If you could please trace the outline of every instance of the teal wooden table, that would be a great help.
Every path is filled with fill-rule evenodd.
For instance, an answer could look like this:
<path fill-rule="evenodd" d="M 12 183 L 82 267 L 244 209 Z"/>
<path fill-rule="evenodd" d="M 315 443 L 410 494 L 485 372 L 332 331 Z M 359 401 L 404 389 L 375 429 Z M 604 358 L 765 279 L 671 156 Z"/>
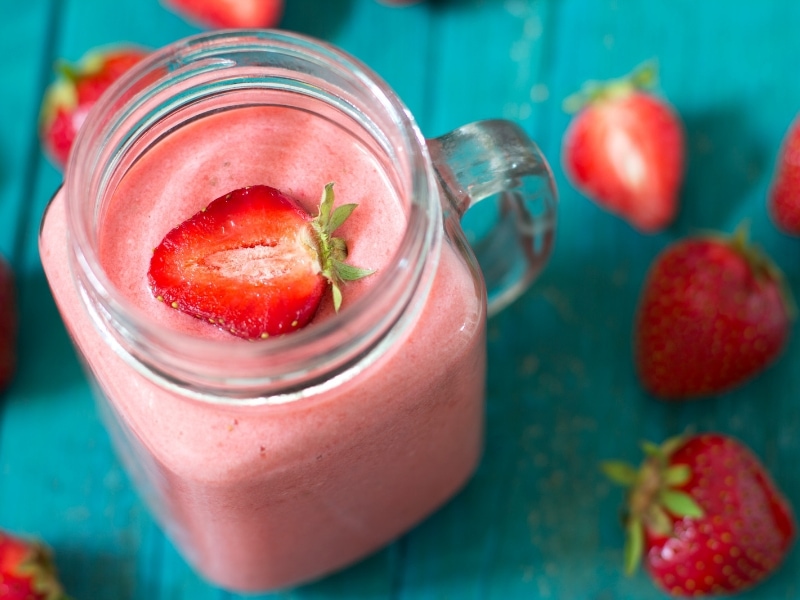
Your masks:
<path fill-rule="evenodd" d="M 336 43 L 373 67 L 396 89 L 431 138 L 476 118 L 503 117 L 517 121 L 537 140 L 552 163 L 561 193 L 558 244 L 546 273 L 528 293 L 489 323 L 488 434 L 484 458 L 474 480 L 452 502 L 398 541 L 359 564 L 320 582 L 273 597 L 328 599 L 646 599 L 663 597 L 642 574 L 629 579 L 621 573 L 620 491 L 603 480 L 597 462 L 614 456 L 636 461 L 640 439 L 659 440 L 690 427 L 734 433 L 765 461 L 795 506 L 800 508 L 800 344 L 796 334 L 779 362 L 751 383 L 724 396 L 677 406 L 644 395 L 633 372 L 630 341 L 632 317 L 644 273 L 653 257 L 671 241 L 703 228 L 730 230 L 749 218 L 753 236 L 784 270 L 795 295 L 800 297 L 800 241 L 777 234 L 764 211 L 765 197 L 781 136 L 799 108 L 800 5 L 797 1 L 681 0 L 435 0 L 400 9 L 365 0 L 290 0 L 281 26 Z M 156 48 L 198 30 L 152 0 L 3 0 L 0 12 L 0 90 L 0 250 L 12 263 L 18 277 L 21 312 L 20 364 L 15 382 L 0 399 L 0 527 L 43 538 L 53 547 L 65 586 L 76 600 L 196 600 L 236 598 L 201 581 L 177 554 L 143 506 L 111 450 L 78 361 L 56 311 L 38 260 L 37 237 L 41 213 L 60 182 L 60 173 L 43 157 L 35 134 L 39 103 L 57 56 L 75 60 L 91 47 L 125 40 Z M 569 187 L 559 163 L 561 137 L 569 120 L 560 103 L 585 80 L 617 77 L 650 57 L 660 60 L 661 88 L 681 113 L 688 132 L 688 172 L 679 220 L 662 234 L 644 236 L 594 205 Z M 800 552 L 796 547 L 778 574 L 743 598 L 800 598 Z"/>

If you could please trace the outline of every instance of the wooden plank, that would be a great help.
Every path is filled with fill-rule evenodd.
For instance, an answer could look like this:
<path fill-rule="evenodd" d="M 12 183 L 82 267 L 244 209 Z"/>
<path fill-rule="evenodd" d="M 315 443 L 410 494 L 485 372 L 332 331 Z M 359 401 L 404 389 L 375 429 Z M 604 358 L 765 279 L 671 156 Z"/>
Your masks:
<path fill-rule="evenodd" d="M 0 39 L 0 48 L 5 56 L 14 57 L 0 75 L 0 89 L 5 90 L 0 99 L 0 112 L 3 116 L 3 126 L 0 130 L 0 245 L 0 252 L 10 260 L 15 260 L 21 243 L 19 238 L 20 222 L 26 220 L 30 211 L 36 174 L 34 168 L 35 160 L 38 155 L 37 127 L 39 112 L 38 98 L 48 77 L 49 54 L 53 46 L 48 43 L 53 29 L 53 11 L 50 3 L 34 3 L 16 3 L 3 8 L 3 31 L 9 32 Z"/>

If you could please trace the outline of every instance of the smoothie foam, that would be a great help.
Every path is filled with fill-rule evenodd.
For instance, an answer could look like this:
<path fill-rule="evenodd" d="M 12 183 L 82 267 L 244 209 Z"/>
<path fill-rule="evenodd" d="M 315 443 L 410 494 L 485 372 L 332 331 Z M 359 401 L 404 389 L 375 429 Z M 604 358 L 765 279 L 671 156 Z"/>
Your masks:
<path fill-rule="evenodd" d="M 454 244 L 443 243 L 435 281 L 418 318 L 398 343 L 356 377 L 336 387 L 284 405 L 232 406 L 198 401 L 169 390 L 130 367 L 123 358 L 108 349 L 81 301 L 70 274 L 63 191 L 48 208 L 40 239 L 42 261 L 59 308 L 105 399 L 101 403 L 122 457 L 163 526 L 199 572 L 215 584 L 235 590 L 258 591 L 288 587 L 334 571 L 379 548 L 424 518 L 454 494 L 469 478 L 479 459 L 482 435 L 485 340 L 482 295 Z M 166 326 L 204 337 L 231 338 L 228 334 L 157 303 L 147 287 L 146 275 L 150 252 L 167 231 L 219 195 L 242 185 L 265 183 L 290 193 L 313 211 L 325 182 L 335 181 L 338 202 L 356 202 L 360 206 L 339 232 L 351 245 L 351 263 L 378 269 L 389 260 L 405 225 L 405 213 L 382 171 L 364 148 L 336 132 L 331 124 L 301 111 L 256 107 L 218 113 L 172 133 L 140 158 L 123 179 L 103 215 L 98 254 L 118 290 Z M 379 278 L 344 284 L 344 307 Z M 332 318 L 328 308 L 318 318 Z"/>

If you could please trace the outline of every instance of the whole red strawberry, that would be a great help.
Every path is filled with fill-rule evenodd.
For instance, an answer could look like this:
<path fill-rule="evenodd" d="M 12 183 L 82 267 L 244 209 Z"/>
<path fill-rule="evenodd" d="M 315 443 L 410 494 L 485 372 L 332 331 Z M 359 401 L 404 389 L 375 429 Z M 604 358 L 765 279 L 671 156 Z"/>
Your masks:
<path fill-rule="evenodd" d="M 768 210 L 773 221 L 780 230 L 789 235 L 800 236 L 800 116 L 791 125 L 785 136 L 777 161 L 776 167 L 768 198 Z"/>
<path fill-rule="evenodd" d="M 149 281 L 154 296 L 171 307 L 206 321 L 237 336 L 249 339 L 261 339 L 298 330 L 308 324 L 315 314 L 327 287 L 331 287 L 334 306 L 337 311 L 342 303 L 341 282 L 356 280 L 373 272 L 346 264 L 347 247 L 343 239 L 332 236 L 334 231 L 350 216 L 357 205 L 347 204 L 334 208 L 333 183 L 324 188 L 318 216 L 314 218 L 292 199 L 274 188 L 262 185 L 238 189 L 216 199 L 205 208 L 170 231 L 154 251 L 149 268 Z"/>
<path fill-rule="evenodd" d="M 147 55 L 144 49 L 128 45 L 109 48 L 94 49 L 86 54 L 77 64 L 73 65 L 63 62 L 57 63 L 58 78 L 46 91 L 41 109 L 39 133 L 45 151 L 54 163 L 61 168 L 66 164 L 71 148 L 77 133 L 89 112 L 104 91 L 125 72 Z"/>
<path fill-rule="evenodd" d="M 284 7 L 284 0 L 162 0 L 168 8 L 203 27 L 214 29 L 227 28 L 265 28 L 277 26 L 282 16 Z"/>
<path fill-rule="evenodd" d="M 604 208 L 628 221 L 635 228 L 643 232 L 655 232 L 665 229 L 674 219 L 679 207 L 679 194 L 684 175 L 684 129 L 679 116 L 668 102 L 649 91 L 656 79 L 654 64 L 647 64 L 625 78 L 604 83 L 588 82 L 581 92 L 567 99 L 564 108 L 571 112 L 577 111 L 563 137 L 562 162 L 566 176 L 578 190 Z"/>
<path fill-rule="evenodd" d="M 796 526 L 792 509 L 756 456 L 739 441 L 717 432 L 670 439 L 661 446 L 645 445 L 647 457 L 638 471 L 626 463 L 610 462 L 604 464 L 603 469 L 612 480 L 628 487 L 625 560 L 626 572 L 632 573 L 642 558 L 652 579 L 667 592 L 676 596 L 700 596 L 736 593 L 753 586 L 778 568 L 795 538 Z"/>
<path fill-rule="evenodd" d="M 646 390 L 659 397 L 670 399 L 696 398 L 725 392 L 758 374 L 778 357 L 787 343 L 795 310 L 793 301 L 780 272 L 764 253 L 747 242 L 746 228 L 741 227 L 732 237 L 708 235 L 682 239 L 668 247 L 653 261 L 643 286 L 634 326 L 634 351 L 639 377 Z"/>
<path fill-rule="evenodd" d="M 18 318 L 15 280 L 13 272 L 7 261 L 0 256 L 0 391 L 8 386 L 16 371 L 17 361 L 17 348 Z"/>
<path fill-rule="evenodd" d="M 4 600 L 68 600 L 57 577 L 49 549 L 39 542 L 25 540 L 0 531 L 0 598 Z"/>

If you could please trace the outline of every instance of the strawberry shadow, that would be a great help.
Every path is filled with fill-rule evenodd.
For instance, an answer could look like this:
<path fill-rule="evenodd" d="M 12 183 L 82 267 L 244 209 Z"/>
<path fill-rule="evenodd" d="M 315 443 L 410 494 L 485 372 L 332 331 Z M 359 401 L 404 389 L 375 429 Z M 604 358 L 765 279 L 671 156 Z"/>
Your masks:
<path fill-rule="evenodd" d="M 468 7 L 471 5 L 475 4 L 475 0 L 427 0 L 428 4 L 435 8 Z M 486 4 L 486 2 L 482 2 L 482 4 Z"/>
<path fill-rule="evenodd" d="M 353 5 L 353 0 L 292 0 L 285 3 L 285 11 L 280 25 L 282 29 L 300 32 L 321 39 L 330 40 L 347 20 Z"/>
<path fill-rule="evenodd" d="M 742 218 L 762 217 L 763 198 L 752 198 L 752 192 L 763 182 L 770 159 L 769 151 L 751 127 L 745 109 L 731 105 L 716 108 L 707 111 L 682 115 L 685 124 L 687 138 L 686 175 L 681 198 L 681 210 L 674 227 L 684 232 L 690 232 L 700 229 L 715 229 L 732 230 Z M 755 214 L 754 206 L 758 206 L 759 214 Z"/>
<path fill-rule="evenodd" d="M 779 233 L 777 233 L 768 248 L 766 248 L 773 260 L 782 271 L 795 296 L 796 303 L 800 304 L 800 263 L 797 259 L 800 254 L 800 237 L 794 237 Z"/>
<path fill-rule="evenodd" d="M 495 3 L 500 4 L 505 2 L 505 0 L 485 0 L 481 1 L 475 0 L 426 0 L 434 9 L 445 8 L 451 8 L 455 7 L 460 8 L 462 7 L 468 9 L 472 6 L 480 5 L 481 6 L 488 4 Z"/>
<path fill-rule="evenodd" d="M 77 597 L 81 592 L 90 593 L 92 600 L 133 600 L 139 598 L 157 598 L 158 594 L 153 594 L 153 585 L 144 584 L 136 578 L 135 571 L 131 566 L 133 555 L 127 557 L 122 555 L 119 549 L 110 549 L 92 548 L 89 543 L 77 546 L 72 542 L 67 545 L 55 544 L 51 546 L 58 575 L 65 592 L 72 597 Z"/>

